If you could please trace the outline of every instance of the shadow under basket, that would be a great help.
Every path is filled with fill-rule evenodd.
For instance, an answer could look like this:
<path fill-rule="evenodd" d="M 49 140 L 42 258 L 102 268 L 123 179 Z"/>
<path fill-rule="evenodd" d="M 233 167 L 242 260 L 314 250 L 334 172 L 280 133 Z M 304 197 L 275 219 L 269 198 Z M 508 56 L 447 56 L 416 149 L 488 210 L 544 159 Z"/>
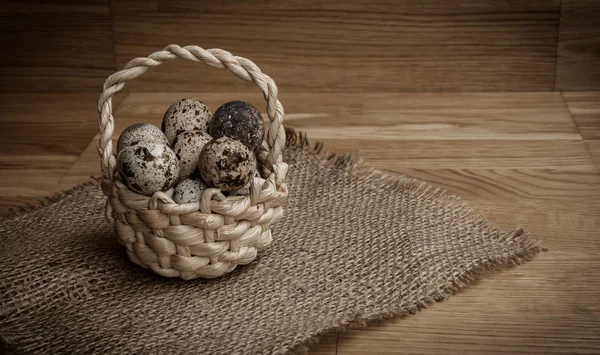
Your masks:
<path fill-rule="evenodd" d="M 285 181 L 289 166 L 281 160 L 286 138 L 283 123 L 283 108 L 277 97 L 277 85 L 251 61 L 220 49 L 203 49 L 197 46 L 186 46 L 170 45 L 163 50 L 144 57 L 134 59 L 125 65 L 124 69 L 108 77 L 104 84 L 104 89 L 98 101 L 100 139 L 98 143 L 98 150 L 101 157 L 102 189 L 107 198 L 106 207 L 106 217 L 115 224 L 115 229 L 119 242 L 124 246 L 131 261 L 160 275 L 167 277 L 179 277 L 186 280 L 198 278 L 215 278 L 231 272 L 239 265 L 249 264 L 256 258 L 258 251 L 269 246 L 272 241 L 270 226 L 283 217 L 283 206 L 289 194 Z M 168 60 L 176 58 L 205 63 L 212 68 L 226 68 L 240 79 L 254 83 L 262 90 L 267 106 L 267 113 L 270 121 L 262 144 L 257 154 L 257 162 L 260 175 L 254 178 L 250 186 L 250 194 L 246 196 L 225 196 L 219 189 L 209 188 L 203 194 L 200 202 L 185 204 L 176 204 L 166 192 L 157 192 L 149 197 L 132 191 L 121 181 L 116 173 L 116 160 L 112 144 L 114 125 L 111 96 L 123 89 L 127 81 L 142 75 L 151 67 L 157 66 Z"/>

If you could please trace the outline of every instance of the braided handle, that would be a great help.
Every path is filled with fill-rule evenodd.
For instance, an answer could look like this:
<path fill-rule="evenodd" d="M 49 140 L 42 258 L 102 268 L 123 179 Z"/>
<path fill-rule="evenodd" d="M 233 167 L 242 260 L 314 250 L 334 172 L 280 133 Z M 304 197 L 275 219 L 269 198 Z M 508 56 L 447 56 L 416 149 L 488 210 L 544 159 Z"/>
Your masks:
<path fill-rule="evenodd" d="M 233 55 L 227 51 L 215 48 L 206 50 L 197 46 L 188 46 L 182 47 L 173 44 L 160 51 L 153 53 L 147 57 L 135 58 L 125 65 L 124 69 L 115 73 L 106 79 L 103 89 L 98 101 L 99 123 L 100 136 L 97 147 L 101 160 L 101 171 L 104 179 L 114 183 L 115 177 L 116 160 L 113 151 L 112 139 L 114 131 L 114 118 L 112 114 L 112 96 L 124 88 L 126 82 L 140 76 L 147 71 L 149 67 L 159 66 L 168 60 L 180 58 L 196 62 L 202 62 L 214 68 L 226 68 L 239 78 L 246 81 L 255 83 L 262 91 L 267 104 L 267 113 L 271 122 L 264 141 L 257 154 L 258 159 L 262 163 L 261 174 L 267 177 L 273 170 L 273 165 L 282 162 L 282 151 L 285 145 L 285 131 L 282 123 L 284 114 L 283 107 L 277 98 L 278 90 L 274 81 L 260 70 L 253 62 L 245 58 Z"/>

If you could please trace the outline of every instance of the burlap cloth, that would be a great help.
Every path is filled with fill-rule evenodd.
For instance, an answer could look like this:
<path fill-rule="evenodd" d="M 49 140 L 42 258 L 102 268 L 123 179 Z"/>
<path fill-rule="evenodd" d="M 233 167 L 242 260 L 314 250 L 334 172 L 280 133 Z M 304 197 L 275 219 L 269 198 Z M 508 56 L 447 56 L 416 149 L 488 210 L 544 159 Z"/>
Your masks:
<path fill-rule="evenodd" d="M 255 262 L 219 279 L 186 281 L 159 277 L 129 262 L 112 235 L 112 226 L 103 216 L 104 198 L 97 184 L 89 183 L 70 191 L 43 207 L 4 218 L 0 231 L 0 337 L 4 351 L 17 353 L 214 354 L 268 354 L 302 350 L 324 332 L 386 317 L 409 314 L 438 300 L 443 300 L 488 270 L 517 264 L 534 256 L 540 249 L 522 230 L 503 232 L 481 219 L 456 198 L 424 183 L 401 176 L 391 176 L 372 170 L 352 156 L 330 157 L 320 152 L 321 146 L 310 147 L 303 136 L 288 132 L 289 140 L 284 157 L 290 165 L 289 181 L 290 195 L 285 218 L 273 228 L 274 242 Z"/>

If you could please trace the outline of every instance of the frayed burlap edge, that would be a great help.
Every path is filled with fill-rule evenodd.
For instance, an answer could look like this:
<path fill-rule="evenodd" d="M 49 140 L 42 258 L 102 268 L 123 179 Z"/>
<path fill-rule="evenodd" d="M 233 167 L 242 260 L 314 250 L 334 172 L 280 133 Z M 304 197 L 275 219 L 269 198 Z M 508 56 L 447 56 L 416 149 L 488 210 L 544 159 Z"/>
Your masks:
<path fill-rule="evenodd" d="M 286 147 L 301 148 L 314 154 L 320 159 L 324 165 L 367 177 L 371 188 L 384 188 L 391 193 L 400 190 L 411 189 L 422 198 L 438 198 L 464 213 L 463 217 L 479 226 L 483 226 L 491 232 L 497 232 L 504 239 L 512 239 L 521 245 L 523 250 L 520 254 L 509 257 L 504 257 L 493 260 L 488 260 L 460 276 L 451 286 L 438 289 L 432 296 L 411 308 L 400 308 L 384 313 L 358 315 L 351 319 L 347 319 L 339 325 L 305 338 L 290 347 L 289 354 L 307 354 L 310 347 L 318 343 L 323 336 L 334 332 L 367 327 L 371 323 L 411 315 L 439 301 L 445 300 L 491 271 L 503 268 L 509 268 L 517 266 L 534 258 L 539 252 L 548 250 L 541 247 L 541 240 L 530 239 L 530 234 L 519 228 L 513 231 L 503 233 L 495 225 L 485 221 L 459 197 L 451 194 L 444 190 L 404 175 L 392 175 L 374 168 L 365 163 L 360 157 L 350 153 L 341 155 L 331 153 L 324 149 L 324 145 L 321 141 L 313 144 L 305 133 L 286 128 Z M 91 176 L 91 179 L 68 190 L 59 191 L 46 198 L 40 199 L 38 204 L 29 204 L 14 208 L 0 217 L 0 222 L 17 218 L 67 199 L 78 192 L 91 185 L 99 185 L 99 178 Z"/>

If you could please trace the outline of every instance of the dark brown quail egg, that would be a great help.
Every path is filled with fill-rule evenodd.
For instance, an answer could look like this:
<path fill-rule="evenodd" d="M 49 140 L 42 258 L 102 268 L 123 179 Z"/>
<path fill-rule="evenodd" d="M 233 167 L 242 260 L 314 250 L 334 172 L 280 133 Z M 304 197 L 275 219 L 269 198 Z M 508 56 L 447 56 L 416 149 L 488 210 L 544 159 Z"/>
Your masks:
<path fill-rule="evenodd" d="M 159 191 L 168 191 L 176 183 L 179 172 L 179 163 L 174 153 L 168 145 L 149 141 L 141 141 L 136 144 L 124 148 L 117 156 L 117 170 L 122 181 L 133 191 L 142 194 L 150 196 Z"/>
<path fill-rule="evenodd" d="M 176 203 L 181 204 L 191 203 L 200 201 L 203 193 L 208 187 L 201 179 L 197 178 L 193 178 L 191 179 L 186 179 L 177 184 L 174 191 L 173 199 Z"/>
<path fill-rule="evenodd" d="M 136 144 L 140 141 L 145 140 L 163 144 L 169 144 L 167 139 L 163 132 L 155 126 L 150 124 L 144 123 L 136 123 L 126 128 L 121 134 L 118 140 L 117 147 L 117 154 L 124 148 L 128 146 Z"/>
<path fill-rule="evenodd" d="M 254 175 L 256 168 L 256 161 L 254 153 L 248 149 L 245 145 L 238 141 L 227 137 L 222 137 L 208 142 L 201 153 L 198 166 L 200 174 L 205 183 L 210 186 L 218 188 L 224 191 L 233 191 L 242 188 L 249 183 Z"/>
<path fill-rule="evenodd" d="M 177 135 L 185 131 L 198 130 L 207 131 L 209 121 L 211 120 L 212 114 L 210 110 L 205 104 L 198 100 L 189 98 L 185 98 L 172 104 L 166 112 L 163 118 L 162 125 L 162 130 L 166 136 L 171 146 Z"/>
<path fill-rule="evenodd" d="M 208 131 L 213 138 L 228 137 L 238 140 L 245 144 L 251 150 L 255 152 L 262 143 L 263 137 L 264 125 L 262 115 L 255 107 L 248 103 L 240 101 L 231 101 L 218 108 L 209 124 Z"/>
<path fill-rule="evenodd" d="M 191 176 L 197 168 L 200 153 L 205 145 L 212 140 L 211 136 L 204 131 L 196 130 L 192 131 L 187 131 L 180 134 L 176 137 L 173 145 L 173 149 L 179 162 L 179 181 L 187 178 Z"/>

